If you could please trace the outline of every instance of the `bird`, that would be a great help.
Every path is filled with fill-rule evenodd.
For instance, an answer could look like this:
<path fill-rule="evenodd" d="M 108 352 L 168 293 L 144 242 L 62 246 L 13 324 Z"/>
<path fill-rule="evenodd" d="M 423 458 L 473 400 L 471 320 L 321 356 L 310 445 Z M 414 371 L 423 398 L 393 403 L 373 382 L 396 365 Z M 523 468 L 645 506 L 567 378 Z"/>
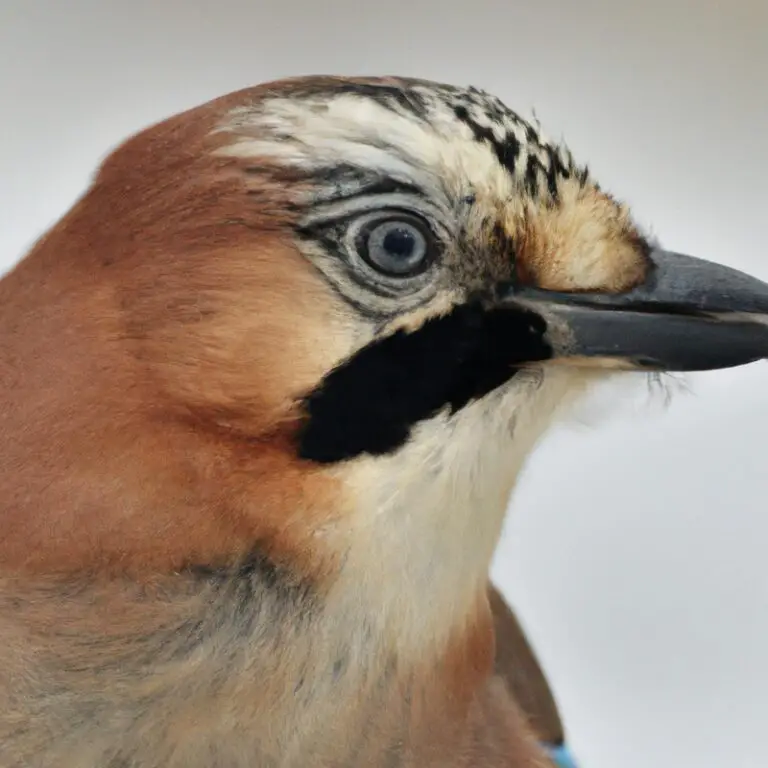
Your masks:
<path fill-rule="evenodd" d="M 552 762 L 499 666 L 488 572 L 517 478 L 541 438 L 598 381 L 617 375 L 711 370 L 753 363 L 767 356 L 768 286 L 757 278 L 699 258 L 664 250 L 634 223 L 628 206 L 603 188 L 565 144 L 482 89 L 399 76 L 306 75 L 263 83 L 218 97 L 153 124 L 127 138 L 103 159 L 84 193 L 0 281 L 0 768 L 310 768 L 314 766 L 543 768 Z"/>

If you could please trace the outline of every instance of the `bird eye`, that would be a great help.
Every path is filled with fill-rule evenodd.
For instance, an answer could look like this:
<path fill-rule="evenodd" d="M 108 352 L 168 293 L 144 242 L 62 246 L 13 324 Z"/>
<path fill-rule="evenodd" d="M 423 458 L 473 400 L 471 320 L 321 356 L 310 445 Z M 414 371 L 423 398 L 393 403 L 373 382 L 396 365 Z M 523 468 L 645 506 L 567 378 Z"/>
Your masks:
<path fill-rule="evenodd" d="M 367 263 L 378 271 L 390 276 L 403 277 L 411 276 L 426 269 L 433 260 L 435 247 L 434 237 L 428 225 L 417 217 L 399 213 L 368 220 L 358 231 L 355 238 L 356 250 Z"/>

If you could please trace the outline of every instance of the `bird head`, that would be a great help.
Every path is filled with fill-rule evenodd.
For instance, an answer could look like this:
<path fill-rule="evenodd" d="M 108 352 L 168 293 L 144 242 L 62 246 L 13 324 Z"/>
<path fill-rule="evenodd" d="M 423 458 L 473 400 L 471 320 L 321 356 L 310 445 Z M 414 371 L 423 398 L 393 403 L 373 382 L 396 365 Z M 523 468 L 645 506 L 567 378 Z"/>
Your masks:
<path fill-rule="evenodd" d="M 15 511 L 0 547 L 4 564 L 41 573 L 103 570 L 144 575 L 175 573 L 198 566 L 229 569 L 256 556 L 325 596 L 351 622 L 392 632 L 402 649 L 422 649 L 475 619 L 511 490 L 525 458 L 556 415 L 593 380 L 619 370 L 700 370 L 751 362 L 767 354 L 768 286 L 732 270 L 662 250 L 637 228 L 626 206 L 603 189 L 566 149 L 486 92 L 411 79 L 316 77 L 280 81 L 232 94 L 166 120 L 132 137 L 106 159 L 85 195 L 0 285 L 2 340 L 10 378 L 3 405 L 4 498 Z"/>

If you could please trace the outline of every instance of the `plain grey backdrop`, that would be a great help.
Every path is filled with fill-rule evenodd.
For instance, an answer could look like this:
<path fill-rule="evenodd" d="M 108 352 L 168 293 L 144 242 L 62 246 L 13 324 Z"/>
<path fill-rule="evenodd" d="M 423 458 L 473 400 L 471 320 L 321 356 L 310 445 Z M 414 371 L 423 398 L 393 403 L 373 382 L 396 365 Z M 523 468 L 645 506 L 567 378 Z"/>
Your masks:
<path fill-rule="evenodd" d="M 8 268 L 82 191 L 96 164 L 113 145 L 146 124 L 230 90 L 286 75 L 320 73 L 403 74 L 483 87 L 525 114 L 534 109 L 549 134 L 566 137 L 578 159 L 588 161 L 603 185 L 633 205 L 636 217 L 668 247 L 723 262 L 768 279 L 766 220 L 768 216 L 768 3 L 764 0 L 647 0 L 643 2 L 439 0 L 336 1 L 306 0 L 0 0 L 0 267 Z M 614 384 L 596 392 L 582 412 L 547 438 L 533 457 L 516 493 L 493 573 L 515 605 L 546 665 L 565 714 L 570 739 L 583 768 L 765 768 L 768 667 L 768 540 L 766 441 L 768 434 L 768 363 L 690 378 L 668 403 L 639 384 Z"/>

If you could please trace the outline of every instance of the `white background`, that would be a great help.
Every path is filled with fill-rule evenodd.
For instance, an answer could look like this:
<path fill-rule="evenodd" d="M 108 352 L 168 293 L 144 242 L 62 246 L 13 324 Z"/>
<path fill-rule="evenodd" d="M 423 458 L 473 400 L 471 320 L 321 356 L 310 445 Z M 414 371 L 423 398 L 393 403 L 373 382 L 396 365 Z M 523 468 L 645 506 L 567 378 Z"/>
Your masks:
<path fill-rule="evenodd" d="M 487 88 L 524 113 L 535 108 L 548 133 L 566 137 L 578 158 L 587 160 L 604 185 L 634 205 L 636 217 L 669 247 L 740 267 L 768 280 L 766 172 L 768 168 L 768 4 L 764 0 L 522 1 L 316 0 L 269 2 L 242 0 L 0 0 L 0 261 L 5 269 L 69 206 L 104 153 L 133 130 L 221 93 L 283 75 L 317 73 L 405 74 Z M 500 584 L 519 609 L 562 702 L 571 742 L 584 768 L 765 768 L 768 665 L 768 587 L 765 438 L 768 431 L 768 364 L 693 377 L 667 408 L 626 386 L 612 386 L 593 397 L 585 417 L 552 434 L 535 454 L 516 495 L 494 569 Z"/>

